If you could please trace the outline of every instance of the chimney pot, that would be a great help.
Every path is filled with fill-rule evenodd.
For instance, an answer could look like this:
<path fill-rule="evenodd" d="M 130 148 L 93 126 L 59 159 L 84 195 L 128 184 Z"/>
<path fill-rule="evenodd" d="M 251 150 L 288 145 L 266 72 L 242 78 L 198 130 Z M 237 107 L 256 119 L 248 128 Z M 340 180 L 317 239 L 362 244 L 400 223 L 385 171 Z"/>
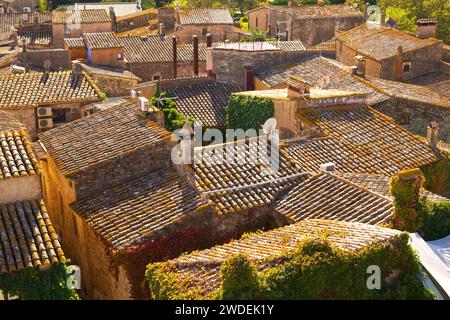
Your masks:
<path fill-rule="evenodd" d="M 439 128 L 438 123 L 433 121 L 430 124 L 427 128 L 427 141 L 429 145 L 433 148 L 437 148 L 438 142 L 438 138 Z"/>
<path fill-rule="evenodd" d="M 194 75 L 197 76 L 198 76 L 199 72 L 199 56 L 198 37 L 197 35 L 193 35 L 193 49 L 194 67 Z"/>
<path fill-rule="evenodd" d="M 158 35 L 164 36 L 165 34 L 165 27 L 164 23 L 159 23 L 158 26 Z"/>
<path fill-rule="evenodd" d="M 149 110 L 149 102 L 147 98 L 143 97 L 139 97 L 138 100 L 138 107 L 140 111 L 144 112 L 148 112 Z"/>

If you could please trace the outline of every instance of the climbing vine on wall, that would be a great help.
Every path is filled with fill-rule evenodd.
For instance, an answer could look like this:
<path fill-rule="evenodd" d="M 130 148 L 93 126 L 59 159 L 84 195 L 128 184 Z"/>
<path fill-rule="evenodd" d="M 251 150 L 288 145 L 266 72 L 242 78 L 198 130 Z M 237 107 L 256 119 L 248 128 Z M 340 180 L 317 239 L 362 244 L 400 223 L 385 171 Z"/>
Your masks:
<path fill-rule="evenodd" d="M 152 97 L 151 102 L 152 106 L 156 107 L 162 111 L 163 111 L 165 119 L 165 126 L 169 131 L 173 131 L 177 129 L 181 129 L 187 120 L 192 125 L 195 120 L 191 117 L 187 117 L 180 112 L 176 108 L 176 102 L 172 97 L 171 95 L 166 92 L 158 92 Z"/>
<path fill-rule="evenodd" d="M 274 116 L 274 105 L 272 100 L 258 97 L 232 95 L 230 98 L 227 110 L 227 124 L 230 129 L 242 129 L 244 130 L 253 129 L 259 130 L 266 120 Z"/>
<path fill-rule="evenodd" d="M 67 279 L 68 275 L 67 270 L 67 264 L 61 263 L 51 265 L 48 270 L 41 270 L 37 267 L 23 269 L 17 272 L 5 273 L 0 274 L 0 290 L 6 295 L 13 296 L 17 296 L 21 299 L 28 300 L 79 300 L 76 290 L 67 288 Z"/>

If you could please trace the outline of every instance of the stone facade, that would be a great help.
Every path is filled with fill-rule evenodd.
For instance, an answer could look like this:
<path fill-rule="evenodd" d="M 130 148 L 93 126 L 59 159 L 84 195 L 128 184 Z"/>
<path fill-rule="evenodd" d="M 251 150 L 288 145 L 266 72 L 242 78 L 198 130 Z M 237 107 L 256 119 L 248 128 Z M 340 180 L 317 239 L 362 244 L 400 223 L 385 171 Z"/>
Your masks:
<path fill-rule="evenodd" d="M 392 99 L 375 104 L 374 107 L 381 112 L 392 118 L 405 129 L 415 134 L 426 138 L 427 134 L 427 128 L 432 121 L 438 122 L 439 126 L 439 139 L 447 143 L 450 143 L 450 110 L 446 107 L 441 107 L 429 104 L 421 103 L 399 98 L 390 98 Z"/>
<path fill-rule="evenodd" d="M 71 59 L 71 54 L 69 50 L 63 49 L 46 49 L 44 50 L 29 50 L 25 52 L 19 52 L 17 59 L 19 64 L 40 69 L 44 70 L 46 63 L 50 62 L 50 67 L 49 71 L 67 70 L 72 68 Z"/>
<path fill-rule="evenodd" d="M 296 18 L 291 13 L 280 11 L 267 7 L 261 7 L 261 8 L 253 10 L 248 13 L 249 19 L 249 30 L 253 31 L 257 30 L 268 31 L 268 35 L 275 38 L 278 36 L 280 40 L 301 41 L 308 47 L 310 47 L 333 38 L 336 30 L 348 30 L 365 22 L 363 15 L 345 16 L 340 17 L 332 16 L 316 16 Z"/>
<path fill-rule="evenodd" d="M 87 55 L 89 62 L 95 65 L 106 66 L 116 68 L 122 68 L 124 65 L 124 47 L 112 48 L 108 48 L 94 49 L 87 47 Z"/>
<path fill-rule="evenodd" d="M 254 74 L 261 71 L 276 65 L 294 63 L 306 55 L 317 55 L 319 51 L 311 50 L 294 51 L 268 50 L 242 51 L 235 49 L 212 48 L 207 50 L 207 69 L 212 71 L 218 81 L 233 83 L 245 88 L 244 66 L 252 66 Z M 322 56 L 333 58 L 334 52 L 322 51 Z"/>
<path fill-rule="evenodd" d="M 119 70 L 105 70 L 91 66 L 87 67 L 87 65 L 84 69 L 89 75 L 91 79 L 95 82 L 96 86 L 109 97 L 114 97 L 129 96 L 131 89 L 141 82 L 141 79 L 135 76 L 131 73 L 127 71 Z"/>

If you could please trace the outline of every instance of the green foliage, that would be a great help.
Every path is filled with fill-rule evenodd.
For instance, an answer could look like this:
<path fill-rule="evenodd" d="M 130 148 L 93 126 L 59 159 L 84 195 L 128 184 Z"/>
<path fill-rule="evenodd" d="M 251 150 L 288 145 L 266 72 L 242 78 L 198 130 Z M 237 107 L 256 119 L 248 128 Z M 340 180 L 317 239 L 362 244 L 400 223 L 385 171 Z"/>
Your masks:
<path fill-rule="evenodd" d="M 416 23 L 417 17 L 415 16 L 410 12 L 404 9 L 390 6 L 386 8 L 386 17 L 389 18 L 389 17 L 393 19 L 397 22 L 398 25 L 400 30 L 407 32 L 414 33 L 416 30 Z"/>
<path fill-rule="evenodd" d="M 47 12 L 51 10 L 51 7 L 48 1 L 49 0 L 38 0 L 37 3 L 37 10 L 40 12 Z"/>
<path fill-rule="evenodd" d="M 276 39 L 267 37 L 268 30 L 266 31 L 254 30 L 251 34 L 251 36 L 247 38 L 243 38 L 242 37 L 241 42 L 259 42 L 272 41 L 276 41 Z"/>
<path fill-rule="evenodd" d="M 424 224 L 419 231 L 420 235 L 427 241 L 430 241 L 442 238 L 450 235 L 450 202 L 438 201 L 425 200 L 421 203 L 423 215 Z"/>
<path fill-rule="evenodd" d="M 159 109 L 164 113 L 165 121 L 164 123 L 167 130 L 172 131 L 177 129 L 181 129 L 186 121 L 189 121 L 191 125 L 196 121 L 191 117 L 186 117 L 180 112 L 176 109 L 176 103 L 166 91 L 161 93 L 157 92 L 151 99 L 151 104 Z M 160 100 L 158 103 L 158 99 L 169 99 L 167 100 Z"/>
<path fill-rule="evenodd" d="M 422 286 L 416 275 L 420 272 L 420 263 L 408 243 L 408 234 L 402 234 L 392 241 L 383 243 L 374 244 L 357 252 L 351 252 L 331 247 L 330 243 L 325 239 L 307 240 L 299 244 L 297 249 L 288 251 L 281 256 L 260 262 L 267 267 L 262 271 L 258 272 L 256 266 L 244 255 L 238 255 L 232 256 L 225 261 L 220 270 L 221 284 L 220 289 L 205 296 L 197 290 L 196 279 L 182 278 L 171 267 L 164 263 L 149 264 L 146 275 L 150 285 L 150 289 L 155 298 L 166 299 L 209 299 L 213 298 L 220 299 L 428 299 L 433 298 L 432 294 Z M 373 264 L 381 267 L 381 290 L 371 290 L 367 288 L 367 280 L 369 276 L 366 269 Z"/>
<path fill-rule="evenodd" d="M 394 212 L 393 223 L 395 228 L 410 232 L 416 232 L 423 224 L 423 220 L 420 209 L 421 192 L 423 187 L 424 178 L 420 170 L 416 169 L 417 170 L 411 170 L 403 171 L 391 177 L 390 184 L 390 192 L 394 198 Z"/>
<path fill-rule="evenodd" d="M 256 267 L 251 263 L 246 255 L 238 254 L 227 259 L 221 267 L 220 273 L 221 279 L 221 286 L 220 295 L 221 299 L 228 300 L 236 299 L 239 300 L 245 300 L 252 299 L 257 293 L 259 285 L 257 271 Z"/>
<path fill-rule="evenodd" d="M 437 194 L 443 194 L 446 190 L 450 190 L 450 155 L 446 155 L 446 157 L 429 165 L 422 167 L 421 169 L 425 177 L 425 189 Z"/>
<path fill-rule="evenodd" d="M 53 265 L 47 270 L 40 271 L 38 267 L 23 269 L 17 272 L 0 274 L 0 289 L 5 294 L 18 297 L 25 300 L 79 300 L 76 290 L 68 289 L 66 284 L 67 278 L 67 265 L 63 263 L 58 263 Z"/>
<path fill-rule="evenodd" d="M 266 120 L 274 116 L 274 106 L 272 100 L 258 97 L 244 96 L 232 95 L 230 98 L 227 110 L 227 124 L 230 129 L 242 129 L 244 130 L 253 129 L 259 130 Z"/>
<path fill-rule="evenodd" d="M 248 16 L 244 16 L 240 18 L 240 26 L 242 30 L 247 31 L 248 31 Z"/>

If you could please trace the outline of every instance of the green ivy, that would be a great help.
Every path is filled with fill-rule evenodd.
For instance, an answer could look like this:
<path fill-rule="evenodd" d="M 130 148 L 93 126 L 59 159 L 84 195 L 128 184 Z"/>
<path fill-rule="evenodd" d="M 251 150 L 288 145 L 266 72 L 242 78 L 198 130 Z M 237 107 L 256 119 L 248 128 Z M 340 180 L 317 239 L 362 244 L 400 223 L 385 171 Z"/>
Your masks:
<path fill-rule="evenodd" d="M 244 130 L 253 129 L 259 130 L 266 120 L 274 116 L 274 105 L 272 100 L 259 97 L 232 95 L 230 98 L 227 110 L 227 124 L 230 129 L 242 129 Z"/>
<path fill-rule="evenodd" d="M 159 109 L 164 112 L 165 120 L 165 127 L 170 131 L 174 131 L 177 129 L 181 129 L 187 120 L 192 125 L 195 121 L 195 119 L 191 117 L 187 117 L 180 112 L 176 108 L 176 104 L 175 100 L 173 100 L 171 95 L 166 92 L 158 92 L 151 98 L 151 104 Z M 167 100 L 163 100 L 157 101 L 161 98 L 170 98 Z"/>
<path fill-rule="evenodd" d="M 67 288 L 67 284 L 66 284 L 68 275 L 67 270 L 67 264 L 63 263 L 57 263 L 52 265 L 46 270 L 41 270 L 37 267 L 23 269 L 17 272 L 5 273 L 0 274 L 0 289 L 4 294 L 12 296 L 17 296 L 21 299 L 28 300 L 78 300 L 79 298 L 75 290 Z"/>
<path fill-rule="evenodd" d="M 450 235 L 450 202 L 440 201 L 424 200 L 421 202 L 421 206 L 424 222 L 424 224 L 419 231 L 419 233 L 426 241 L 430 241 L 442 238 Z"/>
<path fill-rule="evenodd" d="M 196 285 L 197 279 L 185 278 L 173 271 L 173 267 L 166 263 L 149 264 L 146 275 L 154 298 L 165 299 L 326 299 L 430 299 L 434 296 L 424 287 L 417 277 L 420 272 L 420 263 L 408 243 L 408 234 L 402 234 L 391 241 L 371 245 L 355 253 L 332 247 L 326 239 L 305 240 L 294 250 L 287 251 L 281 256 L 259 262 L 267 267 L 262 271 L 257 271 L 257 267 L 247 256 L 240 254 L 229 257 L 222 265 L 220 271 L 221 284 L 219 290 L 204 295 Z M 372 265 L 380 266 L 382 280 L 380 289 L 367 289 L 367 268 Z"/>
<path fill-rule="evenodd" d="M 423 167 L 421 169 L 425 177 L 425 183 L 424 187 L 428 190 L 434 193 L 439 194 L 443 194 L 446 190 L 449 191 L 450 189 L 450 155 L 446 154 L 445 158 Z"/>

